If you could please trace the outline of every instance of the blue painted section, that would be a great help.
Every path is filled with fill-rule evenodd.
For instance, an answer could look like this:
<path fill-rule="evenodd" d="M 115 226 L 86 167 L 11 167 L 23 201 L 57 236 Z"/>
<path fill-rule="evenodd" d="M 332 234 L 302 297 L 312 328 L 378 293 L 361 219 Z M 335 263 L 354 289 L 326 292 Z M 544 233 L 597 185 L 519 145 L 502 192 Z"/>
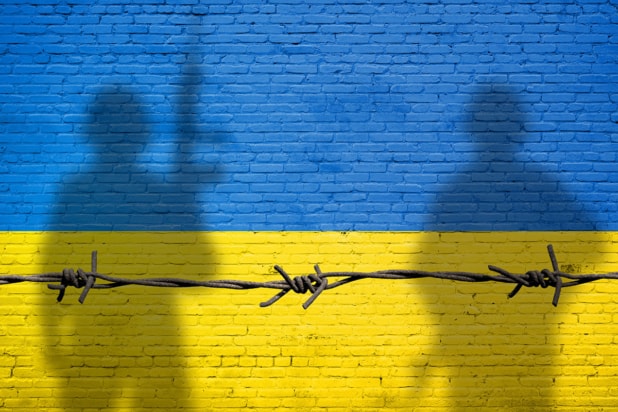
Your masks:
<path fill-rule="evenodd" d="M 611 2 L 568 2 L 564 3 L 483 1 L 369 2 L 322 0 L 162 2 L 157 0 L 131 1 L 33 1 L 0 4 L 0 230 L 618 230 L 618 218 L 618 12 Z"/>

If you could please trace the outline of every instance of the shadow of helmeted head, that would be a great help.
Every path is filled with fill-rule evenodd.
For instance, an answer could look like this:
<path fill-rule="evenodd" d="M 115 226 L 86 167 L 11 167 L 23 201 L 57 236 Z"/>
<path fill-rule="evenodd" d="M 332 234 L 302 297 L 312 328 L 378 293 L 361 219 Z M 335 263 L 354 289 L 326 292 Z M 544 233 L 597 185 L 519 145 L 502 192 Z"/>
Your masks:
<path fill-rule="evenodd" d="M 95 151 L 101 151 L 108 152 L 110 148 L 120 144 L 146 144 L 150 136 L 152 119 L 147 115 L 148 110 L 145 104 L 139 100 L 139 94 L 129 85 L 115 85 L 101 85 L 93 95 L 92 101 L 88 104 L 87 108 L 89 119 L 82 129 L 82 133 L 86 138 L 86 143 Z M 136 145 L 135 150 L 140 148 Z"/>
<path fill-rule="evenodd" d="M 524 111 L 522 102 L 516 90 L 508 85 L 496 85 L 486 84 L 475 87 L 470 95 L 468 104 L 464 106 L 463 120 L 456 128 L 468 136 L 468 143 L 473 150 L 480 154 L 484 154 L 483 159 L 490 160 L 494 157 L 498 158 L 500 153 L 514 153 L 521 149 L 521 145 L 532 138 L 525 133 L 527 119 L 527 115 Z"/>
<path fill-rule="evenodd" d="M 455 127 L 459 140 L 452 145 L 453 151 L 450 155 L 455 165 L 455 172 L 438 178 L 447 183 L 436 198 L 436 203 L 433 207 L 429 228 L 433 230 L 531 230 L 589 229 L 591 221 L 574 196 L 560 180 L 557 163 L 548 162 L 548 148 L 558 151 L 555 141 L 548 145 L 543 139 L 542 133 L 529 131 L 528 125 L 538 114 L 528 111 L 524 93 L 513 86 L 502 84 L 482 84 L 474 87 Z"/>

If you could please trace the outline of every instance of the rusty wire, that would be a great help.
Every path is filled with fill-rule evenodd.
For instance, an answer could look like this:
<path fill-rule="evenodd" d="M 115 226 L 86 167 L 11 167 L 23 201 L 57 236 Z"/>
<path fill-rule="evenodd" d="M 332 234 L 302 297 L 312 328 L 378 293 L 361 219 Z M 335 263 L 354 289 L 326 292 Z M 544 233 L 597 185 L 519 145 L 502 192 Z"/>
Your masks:
<path fill-rule="evenodd" d="M 562 288 L 578 285 L 602 279 L 618 279 L 618 272 L 603 274 L 588 274 L 576 275 L 566 273 L 560 270 L 552 245 L 548 245 L 547 248 L 553 269 L 532 270 L 522 274 L 515 274 L 494 265 L 488 265 L 488 269 L 498 275 L 451 271 L 432 272 L 417 270 L 384 270 L 372 272 L 322 272 L 318 265 L 314 266 L 315 274 L 292 277 L 281 267 L 275 264 L 274 269 L 282 276 L 283 280 L 260 282 L 237 280 L 211 280 L 201 281 L 173 278 L 153 278 L 131 279 L 114 277 L 97 272 L 97 251 L 92 251 L 90 271 L 67 269 L 62 271 L 35 275 L 0 275 L 0 285 L 28 282 L 48 283 L 48 288 L 59 291 L 57 301 L 62 301 L 67 287 L 83 288 L 78 300 L 82 304 L 91 289 L 107 289 L 131 285 L 158 287 L 197 287 L 245 290 L 261 288 L 278 289 L 278 293 L 266 302 L 262 302 L 259 306 L 264 307 L 272 305 L 291 291 L 303 294 L 310 291 L 311 297 L 302 305 L 306 310 L 322 292 L 359 280 L 368 279 L 402 280 L 424 278 L 433 278 L 467 282 L 495 282 L 515 284 L 514 288 L 507 297 L 512 298 L 524 287 L 554 287 L 552 305 L 557 306 Z M 328 278 L 337 278 L 335 282 L 329 283 Z M 107 283 L 96 283 L 101 280 Z"/>

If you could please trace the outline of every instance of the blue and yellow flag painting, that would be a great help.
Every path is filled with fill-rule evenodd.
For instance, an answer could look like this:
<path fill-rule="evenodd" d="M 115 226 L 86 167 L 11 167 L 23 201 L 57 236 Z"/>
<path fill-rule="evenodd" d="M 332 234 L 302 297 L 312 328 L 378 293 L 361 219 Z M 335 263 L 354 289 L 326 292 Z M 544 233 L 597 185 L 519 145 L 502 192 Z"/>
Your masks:
<path fill-rule="evenodd" d="M 488 263 L 519 273 L 551 266 L 545 246 L 553 243 L 562 271 L 578 274 L 616 272 L 618 97 L 617 9 L 611 2 L 387 1 L 57 1 L 0 4 L 0 220 L 2 273 L 27 275 L 90 266 L 90 252 L 97 249 L 99 272 L 131 278 L 174 277 L 198 280 L 236 279 L 262 282 L 276 278 L 275 263 L 295 275 L 311 274 L 314 263 L 328 271 L 372 271 L 386 269 L 487 272 Z M 509 301 L 509 285 L 461 283 L 435 279 L 392 281 L 375 279 L 327 291 L 306 311 L 301 306 L 307 297 L 288 296 L 267 309 L 259 307 L 274 291 L 131 287 L 93 291 L 82 306 L 70 289 L 61 304 L 43 283 L 0 286 L 3 346 L 0 356 L 0 407 L 9 410 L 110 410 L 453 411 L 480 410 L 597 411 L 615 408 L 617 287 L 611 280 L 565 289 L 557 308 L 551 305 L 551 291 L 528 288 Z"/>

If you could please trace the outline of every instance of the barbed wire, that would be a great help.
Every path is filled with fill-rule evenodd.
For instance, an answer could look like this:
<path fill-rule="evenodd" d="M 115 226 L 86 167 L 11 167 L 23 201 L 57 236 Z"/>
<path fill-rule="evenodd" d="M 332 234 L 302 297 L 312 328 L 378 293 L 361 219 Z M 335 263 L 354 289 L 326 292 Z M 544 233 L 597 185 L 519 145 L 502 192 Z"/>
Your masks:
<path fill-rule="evenodd" d="M 14 284 L 24 282 L 47 283 L 49 289 L 58 291 L 57 301 L 61 303 L 68 287 L 83 289 L 78 299 L 80 303 L 84 302 L 91 289 L 108 289 L 132 285 L 155 287 L 196 287 L 244 290 L 263 288 L 280 290 L 277 294 L 267 301 L 260 303 L 260 307 L 269 307 L 291 291 L 300 294 L 311 293 L 310 298 L 302 305 L 305 310 L 325 291 L 364 279 L 403 280 L 426 278 L 433 278 L 467 282 L 494 282 L 515 284 L 514 288 L 507 296 L 513 298 L 523 287 L 554 287 L 552 304 L 557 307 L 562 288 L 579 285 L 593 281 L 604 279 L 618 280 L 618 272 L 602 274 L 585 274 L 577 275 L 566 273 L 560 270 L 552 244 L 546 246 L 553 269 L 532 270 L 522 274 L 515 274 L 494 265 L 488 265 L 488 269 L 497 274 L 493 275 L 456 271 L 388 270 L 369 272 L 322 272 L 318 265 L 313 266 L 315 273 L 292 277 L 279 265 L 273 266 L 283 279 L 263 282 L 240 280 L 210 280 L 202 281 L 174 278 L 140 278 L 130 279 L 111 276 L 97 272 L 97 251 L 91 253 L 91 271 L 65 269 L 61 272 L 54 272 L 32 275 L 0 275 L 0 285 Z M 332 278 L 338 279 L 330 284 Z"/>

